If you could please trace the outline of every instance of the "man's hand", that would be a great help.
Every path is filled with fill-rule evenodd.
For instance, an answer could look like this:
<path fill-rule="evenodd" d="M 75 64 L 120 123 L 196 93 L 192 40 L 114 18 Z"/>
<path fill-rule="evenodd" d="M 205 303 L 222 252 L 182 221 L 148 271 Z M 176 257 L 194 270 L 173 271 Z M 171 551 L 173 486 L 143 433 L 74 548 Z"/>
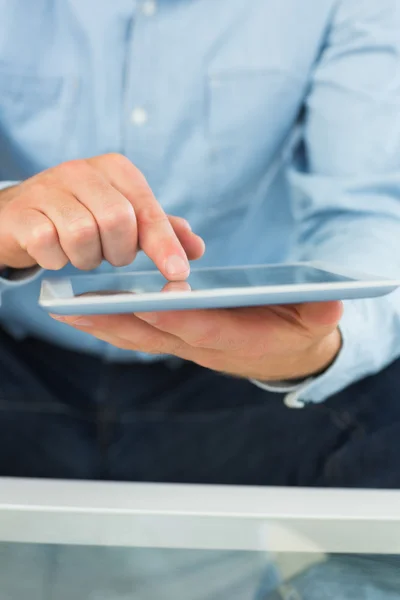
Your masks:
<path fill-rule="evenodd" d="M 341 347 L 341 337 L 337 326 L 342 314 L 342 304 L 338 302 L 320 303 L 241 309 L 164 312 L 146 314 L 56 318 L 111 344 L 120 348 L 150 353 L 174 355 L 214 370 L 246 378 L 273 381 L 307 377 L 321 372 L 333 362 Z"/>
<path fill-rule="evenodd" d="M 45 171 L 18 185 L 0 192 L 0 264 L 16 268 L 23 268 L 37 264 L 46 269 L 59 270 L 69 262 L 79 269 L 89 270 L 95 268 L 105 259 L 114 266 L 123 266 L 131 263 L 139 249 L 143 250 L 153 261 L 164 276 L 170 280 L 185 279 L 189 273 L 188 259 L 200 258 L 205 248 L 201 239 L 192 233 L 185 220 L 175 217 L 167 217 L 140 171 L 124 156 L 117 154 L 108 154 L 84 160 L 71 161 Z"/>

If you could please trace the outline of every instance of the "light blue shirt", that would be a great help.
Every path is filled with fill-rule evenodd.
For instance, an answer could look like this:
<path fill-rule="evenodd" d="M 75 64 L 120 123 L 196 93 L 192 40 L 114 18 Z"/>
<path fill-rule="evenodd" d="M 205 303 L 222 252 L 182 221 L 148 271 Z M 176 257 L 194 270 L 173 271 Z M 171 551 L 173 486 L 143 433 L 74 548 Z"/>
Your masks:
<path fill-rule="evenodd" d="M 372 273 L 400 277 L 400 3 L 396 0 L 196 0 L 0 0 L 0 178 L 3 187 L 65 160 L 111 152 L 124 153 L 144 173 L 165 211 L 186 217 L 208 245 L 202 265 L 228 265 L 318 259 Z M 358 379 L 379 370 L 400 355 L 400 301 L 397 293 L 386 298 L 346 302 L 342 324 L 343 348 L 334 365 L 324 375 L 302 387 L 302 400 L 318 402 Z M 16 336 L 33 335 L 67 347 L 101 355 L 107 360 L 136 360 L 143 357 L 117 349 L 50 319 L 37 305 L 41 275 L 35 279 L 11 284 L 4 281 L 0 317 L 3 327 Z M 140 256 L 133 268 L 148 267 L 147 258 Z M 105 264 L 98 271 L 113 269 Z"/>

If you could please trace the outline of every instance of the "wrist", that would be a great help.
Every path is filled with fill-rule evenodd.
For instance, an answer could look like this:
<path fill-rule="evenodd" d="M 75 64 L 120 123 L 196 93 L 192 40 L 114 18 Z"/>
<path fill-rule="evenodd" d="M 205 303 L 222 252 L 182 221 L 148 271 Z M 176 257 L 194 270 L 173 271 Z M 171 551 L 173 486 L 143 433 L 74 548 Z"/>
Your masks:
<path fill-rule="evenodd" d="M 283 371 L 272 376 L 255 376 L 248 377 L 252 380 L 260 383 L 274 386 L 295 387 L 304 383 L 304 381 L 321 375 L 334 363 L 342 347 L 342 338 L 338 326 L 333 332 L 301 353 L 301 357 L 292 361 L 288 360 Z"/>
<path fill-rule="evenodd" d="M 6 204 L 13 199 L 14 195 L 15 195 L 15 191 L 19 184 L 18 183 L 15 183 L 11 184 L 6 187 L 0 188 L 0 212 Z"/>

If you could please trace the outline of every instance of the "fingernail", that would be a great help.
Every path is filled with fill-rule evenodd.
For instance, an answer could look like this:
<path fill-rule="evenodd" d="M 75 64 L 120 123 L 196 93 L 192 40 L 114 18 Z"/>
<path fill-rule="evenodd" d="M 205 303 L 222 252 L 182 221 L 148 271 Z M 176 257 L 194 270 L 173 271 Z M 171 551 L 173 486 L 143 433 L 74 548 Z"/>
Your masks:
<path fill-rule="evenodd" d="M 166 272 L 169 276 L 186 275 L 189 270 L 189 266 L 187 261 L 181 257 L 177 255 L 173 255 L 168 258 L 165 264 L 165 268 Z"/>
<path fill-rule="evenodd" d="M 136 313 L 136 316 L 141 319 L 148 323 L 153 325 L 157 323 L 158 319 L 158 317 L 157 313 L 150 312 L 144 313 Z"/>
<path fill-rule="evenodd" d="M 184 226 L 190 231 L 192 231 L 192 228 L 189 222 L 185 220 L 184 221 Z"/>

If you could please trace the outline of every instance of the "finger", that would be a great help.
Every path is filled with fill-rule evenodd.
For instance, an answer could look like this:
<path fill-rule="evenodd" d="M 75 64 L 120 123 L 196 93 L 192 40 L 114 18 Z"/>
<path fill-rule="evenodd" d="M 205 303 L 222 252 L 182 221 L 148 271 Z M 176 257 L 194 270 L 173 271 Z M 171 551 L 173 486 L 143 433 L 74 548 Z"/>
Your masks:
<path fill-rule="evenodd" d="M 72 264 L 79 269 L 89 270 L 98 266 L 102 260 L 102 251 L 99 232 L 96 222 L 91 212 L 76 199 L 72 194 L 58 190 L 52 193 L 51 187 L 34 199 L 36 207 L 55 225 L 62 250 Z"/>
<path fill-rule="evenodd" d="M 103 174 L 87 161 L 72 161 L 57 167 L 57 178 L 91 214 L 97 226 L 100 238 L 102 257 L 114 266 L 123 266 L 131 264 L 136 256 L 138 240 L 136 218 L 133 206 L 118 190 L 114 188 Z"/>
<path fill-rule="evenodd" d="M 184 292 L 191 291 L 191 287 L 189 283 L 185 281 L 177 281 L 173 282 L 169 282 L 163 287 L 162 291 L 165 292 Z"/>
<path fill-rule="evenodd" d="M 62 249 L 56 229 L 54 225 L 47 216 L 36 210 L 27 210 L 19 217 L 15 233 L 15 237 L 20 245 L 34 260 L 38 265 L 45 269 L 52 270 L 58 270 L 64 267 L 68 262 L 68 258 Z"/>
<path fill-rule="evenodd" d="M 63 322 L 78 329 L 82 329 L 100 339 L 107 341 L 114 340 L 112 343 L 120 348 L 122 342 L 124 348 L 131 350 L 143 352 L 151 354 L 173 354 L 178 355 L 185 350 L 186 344 L 174 336 L 162 332 L 132 315 L 67 316 L 51 315 L 55 320 Z"/>
<path fill-rule="evenodd" d="M 290 352 L 310 341 L 314 337 L 323 337 L 337 325 L 335 319 L 340 313 L 337 307 L 328 307 L 324 310 L 319 307 L 314 312 L 308 308 L 304 309 L 304 305 L 297 305 L 296 308 L 291 306 L 242 308 L 236 309 L 173 311 L 146 313 L 137 313 L 137 317 L 165 332 L 180 338 L 192 347 L 214 350 L 247 352 L 249 355 L 267 351 Z M 325 323 L 313 324 L 308 319 L 306 327 L 304 319 L 308 317 L 308 312 L 312 313 L 314 319 L 325 319 Z M 330 324 L 326 324 L 329 313 L 331 320 Z"/>
<path fill-rule="evenodd" d="M 260 318 L 254 319 L 251 314 L 241 311 L 212 309 L 207 310 L 172 311 L 149 313 L 136 313 L 137 317 L 166 333 L 176 336 L 192 347 L 214 350 L 227 350 L 236 351 L 247 347 L 253 335 L 257 341 L 262 333 L 262 326 L 260 322 Z"/>
<path fill-rule="evenodd" d="M 181 244 L 184 249 L 189 260 L 197 260 L 203 256 L 205 249 L 205 244 L 202 238 L 192 232 L 189 224 L 184 218 L 173 216 L 168 216 L 169 220 Z"/>
<path fill-rule="evenodd" d="M 173 280 L 186 279 L 190 271 L 189 263 L 185 251 L 164 211 L 155 198 L 146 180 L 140 171 L 126 158 L 121 155 L 113 154 L 88 159 L 88 162 L 100 169 L 114 187 L 129 200 L 135 211 L 137 221 L 139 246 L 153 261 L 162 274 L 168 279 Z"/>

